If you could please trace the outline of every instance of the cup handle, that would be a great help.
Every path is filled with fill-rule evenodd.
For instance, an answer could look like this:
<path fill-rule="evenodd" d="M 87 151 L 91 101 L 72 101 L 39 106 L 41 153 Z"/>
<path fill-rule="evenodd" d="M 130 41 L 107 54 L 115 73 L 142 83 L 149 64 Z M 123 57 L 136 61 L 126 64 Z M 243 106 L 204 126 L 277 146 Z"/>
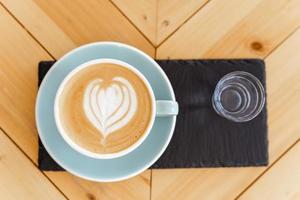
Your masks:
<path fill-rule="evenodd" d="M 159 117 L 163 117 L 177 115 L 178 113 L 178 103 L 176 101 L 162 100 L 157 100 L 156 103 L 156 116 Z"/>

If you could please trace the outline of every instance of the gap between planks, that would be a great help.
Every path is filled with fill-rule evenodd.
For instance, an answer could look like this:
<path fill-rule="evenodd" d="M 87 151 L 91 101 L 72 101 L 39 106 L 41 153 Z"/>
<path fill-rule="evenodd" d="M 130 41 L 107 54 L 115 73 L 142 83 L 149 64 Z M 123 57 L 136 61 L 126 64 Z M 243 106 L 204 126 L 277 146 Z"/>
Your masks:
<path fill-rule="evenodd" d="M 54 56 L 47 50 L 45 46 L 43 46 L 41 42 L 36 38 L 34 36 L 25 26 L 21 21 L 17 19 L 17 17 L 3 4 L 0 0 L 0 4 L 9 14 L 24 30 L 32 37 L 30 38 L 33 38 L 35 42 L 37 42 L 48 55 L 54 60 L 56 60 Z"/>
<path fill-rule="evenodd" d="M 152 199 L 152 181 L 153 183 L 152 179 L 153 169 L 150 169 L 150 198 L 149 196 L 150 200 Z"/>
<path fill-rule="evenodd" d="M 126 17 L 128 16 L 124 13 L 122 11 L 112 0 L 109 0 L 109 1 L 121 14 L 138 32 L 151 44 L 154 49 L 156 49 L 156 47 L 148 37 L 146 37 L 146 35 L 132 22 L 134 21 L 131 21 L 129 17 Z"/>
<path fill-rule="evenodd" d="M 270 51 L 269 53 L 265 55 L 263 59 L 265 60 L 268 56 L 269 56 L 283 44 L 288 39 L 296 32 L 300 29 L 300 25 L 298 26 L 293 30 L 280 42 L 271 50 Z"/>
<path fill-rule="evenodd" d="M 273 166 L 277 164 L 287 153 L 288 155 L 288 152 L 300 142 L 300 138 L 297 140 L 281 154 L 275 161 L 271 164 L 257 177 L 240 193 L 236 196 L 235 200 L 239 199 L 245 192 L 249 189 L 265 174 L 270 170 L 271 170 Z"/>
<path fill-rule="evenodd" d="M 157 47 L 158 49 L 157 45 L 158 46 L 156 43 L 157 43 L 158 39 L 158 8 L 159 10 L 158 5 L 159 4 L 158 1 L 160 0 L 156 0 L 156 7 L 155 16 L 156 14 L 155 19 L 155 44 L 156 44 L 154 54 L 154 58 L 156 59 Z M 151 196 L 150 195 L 150 200 L 151 200 Z"/>
<path fill-rule="evenodd" d="M 45 178 L 58 190 L 62 195 L 63 196 L 67 199 L 69 199 L 53 182 L 42 170 L 40 170 L 33 160 L 23 151 L 20 147 L 9 135 L 2 127 L 0 127 L 0 131 L 12 142 L 23 155 L 25 157 L 31 162 L 34 167 L 38 169 Z"/>
<path fill-rule="evenodd" d="M 202 5 L 188 17 L 180 24 L 179 24 L 177 28 L 175 29 L 166 37 L 160 42 L 157 44 L 155 44 L 150 40 L 148 38 L 142 31 L 142 30 L 138 28 L 132 20 L 128 17 L 127 16 L 112 0 L 109 0 L 120 13 L 132 24 L 147 41 L 156 49 L 158 48 L 175 33 L 179 29 L 195 15 L 211 1 L 212 0 L 209 0 Z M 156 14 L 155 21 L 156 19 L 155 30 L 155 42 L 157 42 L 158 38 L 158 8 L 159 10 L 158 1 L 160 0 L 157 0 L 156 3 Z"/>
<path fill-rule="evenodd" d="M 187 18 L 175 29 L 165 38 L 162 41 L 156 45 L 156 49 L 157 49 L 166 41 L 178 31 L 176 30 L 178 30 L 192 18 L 199 12 L 210 2 L 212 1 L 210 0 L 209 0 L 202 5 Z M 156 27 L 156 35 L 158 35 L 158 22 L 157 20 Z M 156 54 L 155 55 L 156 57 Z"/>

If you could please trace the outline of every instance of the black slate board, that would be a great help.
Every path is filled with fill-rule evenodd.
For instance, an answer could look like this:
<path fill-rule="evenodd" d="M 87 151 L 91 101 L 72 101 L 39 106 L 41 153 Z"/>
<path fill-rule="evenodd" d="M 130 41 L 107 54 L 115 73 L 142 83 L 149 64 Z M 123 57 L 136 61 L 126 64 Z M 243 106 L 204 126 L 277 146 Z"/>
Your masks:
<path fill-rule="evenodd" d="M 179 105 L 180 111 L 178 116 L 174 134 L 170 143 L 167 149 L 161 157 L 151 168 L 186 168 L 209 167 L 228 167 L 251 166 L 264 166 L 268 164 L 267 114 L 266 105 L 258 116 L 250 122 L 238 123 L 232 122 L 217 115 L 214 111 L 211 105 L 211 97 L 218 80 L 227 73 L 238 70 L 242 71 L 246 71 L 256 76 L 262 83 L 265 87 L 265 66 L 263 61 L 258 59 L 239 59 L 219 60 L 171 60 L 157 61 L 166 73 L 169 78 L 174 89 L 175 95 Z M 54 171 L 63 170 L 49 155 L 43 146 L 40 141 L 39 146 L 39 165 L 40 169 Z M 49 69 L 53 66 L 54 61 L 43 61 L 39 63 L 39 84 Z"/>

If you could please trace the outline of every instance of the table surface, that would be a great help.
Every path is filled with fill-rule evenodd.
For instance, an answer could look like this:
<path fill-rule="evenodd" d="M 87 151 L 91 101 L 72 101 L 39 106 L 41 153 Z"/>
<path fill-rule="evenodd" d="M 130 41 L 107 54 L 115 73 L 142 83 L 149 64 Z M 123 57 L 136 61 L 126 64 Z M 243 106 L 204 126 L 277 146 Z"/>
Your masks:
<path fill-rule="evenodd" d="M 300 108 L 300 0 L 157 0 L 27 0 L 0 0 L 0 156 L 0 191 L 1 199 L 156 199 L 293 199 L 300 199 L 300 122 L 299 118 Z M 164 59 L 207 58 L 262 58 L 266 61 L 268 104 L 269 142 L 270 164 L 266 167 L 230 168 L 148 170 L 140 175 L 125 181 L 114 183 L 97 183 L 84 180 L 65 172 L 41 172 L 37 166 L 38 135 L 35 124 L 34 107 L 37 91 L 37 63 L 41 60 L 57 59 L 73 48 L 86 43 L 103 40 L 120 41 L 141 49 L 154 58 Z"/>

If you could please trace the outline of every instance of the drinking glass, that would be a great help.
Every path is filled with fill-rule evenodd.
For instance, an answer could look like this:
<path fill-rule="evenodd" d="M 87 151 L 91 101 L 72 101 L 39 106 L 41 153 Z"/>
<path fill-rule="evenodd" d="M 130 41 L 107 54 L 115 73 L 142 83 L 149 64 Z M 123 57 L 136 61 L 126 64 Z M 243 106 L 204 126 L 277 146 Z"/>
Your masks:
<path fill-rule="evenodd" d="M 265 103 L 265 92 L 264 88 L 261 83 L 256 77 L 251 74 L 247 72 L 241 71 L 234 71 L 222 77 L 217 84 L 212 99 L 212 104 L 215 111 L 221 116 L 227 119 L 231 120 L 235 122 L 244 122 L 249 121 L 256 117 L 261 111 Z"/>

